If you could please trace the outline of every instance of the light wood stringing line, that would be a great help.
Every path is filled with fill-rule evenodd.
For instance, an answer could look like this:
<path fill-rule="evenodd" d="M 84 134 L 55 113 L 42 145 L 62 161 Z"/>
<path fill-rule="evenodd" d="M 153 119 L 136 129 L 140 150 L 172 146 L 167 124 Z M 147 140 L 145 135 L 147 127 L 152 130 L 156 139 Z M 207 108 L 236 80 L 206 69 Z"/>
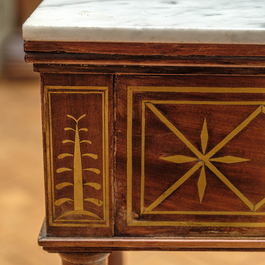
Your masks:
<path fill-rule="evenodd" d="M 260 227 L 265 226 L 265 223 L 219 223 L 213 222 L 207 223 L 195 222 L 192 224 L 185 222 L 180 223 L 175 221 L 171 222 L 161 221 L 148 222 L 138 221 L 132 221 L 132 164 L 130 151 L 132 151 L 132 108 L 133 92 L 178 92 L 219 93 L 265 93 L 265 88 L 224 88 L 202 87 L 191 87 L 187 88 L 183 87 L 153 87 L 133 86 L 129 86 L 127 92 L 127 115 L 128 119 L 127 130 L 127 198 L 127 224 L 130 226 L 173 226 L 177 225 L 200 226 L 217 226 L 240 227 Z M 245 101 L 233 101 L 229 102 L 221 101 L 217 102 L 195 101 L 181 101 L 171 100 L 167 101 L 155 100 L 142 100 L 142 106 L 146 103 L 161 104 L 193 104 L 197 105 L 201 104 L 210 105 L 261 105 L 261 110 L 264 114 L 264 101 L 247 102 Z M 199 212 L 181 211 L 149 211 L 145 210 L 145 214 L 187 214 L 230 215 L 265 215 L 265 213 L 249 212 L 205 212 L 197 211 Z M 264 201 L 265 204 L 265 198 L 255 206 L 261 207 L 260 204 Z M 142 208 L 143 193 L 141 191 L 141 210 Z M 142 143 L 142 151 L 144 145 Z M 140 183 L 144 183 L 143 179 Z M 144 157 L 142 156 L 142 162 Z M 145 120 L 144 125 L 145 127 Z"/>

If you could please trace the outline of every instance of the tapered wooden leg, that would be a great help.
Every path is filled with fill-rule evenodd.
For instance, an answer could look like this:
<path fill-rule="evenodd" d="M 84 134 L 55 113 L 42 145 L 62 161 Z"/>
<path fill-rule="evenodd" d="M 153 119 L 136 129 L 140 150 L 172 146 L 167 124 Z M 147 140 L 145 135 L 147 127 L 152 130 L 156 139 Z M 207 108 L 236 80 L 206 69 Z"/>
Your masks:
<path fill-rule="evenodd" d="M 59 253 L 62 259 L 62 265 L 83 265 L 87 264 L 94 265 L 107 265 L 108 263 L 108 259 L 109 253 Z"/>
<path fill-rule="evenodd" d="M 122 252 L 120 251 L 116 251 L 112 253 L 111 254 L 109 257 L 108 265 L 122 265 L 123 261 L 122 260 Z"/>

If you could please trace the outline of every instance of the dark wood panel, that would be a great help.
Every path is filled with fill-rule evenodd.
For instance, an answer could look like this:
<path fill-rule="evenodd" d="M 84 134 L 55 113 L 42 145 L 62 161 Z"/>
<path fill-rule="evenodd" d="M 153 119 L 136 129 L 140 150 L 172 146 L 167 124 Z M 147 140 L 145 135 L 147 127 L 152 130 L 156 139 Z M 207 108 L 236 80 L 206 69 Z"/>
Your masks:
<path fill-rule="evenodd" d="M 264 183 L 263 173 L 265 169 L 263 165 L 265 144 L 263 135 L 264 117 L 263 106 L 265 102 L 265 77 L 199 76 L 118 76 L 116 82 L 117 96 L 116 111 L 117 115 L 116 132 L 117 137 L 116 196 L 117 200 L 115 230 L 115 235 L 124 236 L 216 236 L 264 236 Z"/>
<path fill-rule="evenodd" d="M 161 66 L 172 65 L 231 65 L 260 66 L 265 66 L 265 56 L 236 56 L 233 54 L 229 56 L 219 56 L 211 55 L 207 56 L 195 55 L 144 55 L 110 54 L 78 53 L 55 53 L 33 52 L 27 52 L 25 56 L 26 62 L 31 63 L 54 63 L 61 64 L 59 63 L 68 64 L 101 64 L 106 65 L 110 64 L 125 65 L 157 65 Z"/>
<path fill-rule="evenodd" d="M 223 56 L 265 56 L 265 45 L 241 44 L 191 44 L 169 43 L 130 43 L 122 42 L 124 43 L 116 42 L 60 42 L 26 41 L 24 45 L 25 52 L 55 52 L 78 53 L 90 53 L 113 54 L 149 55 L 179 55 L 186 56 L 184 55 Z"/>
<path fill-rule="evenodd" d="M 113 173 L 113 85 L 112 76 L 92 75 L 42 75 L 43 128 L 45 172 L 47 230 L 48 236 L 113 236 L 113 197 L 112 193 Z"/>
<path fill-rule="evenodd" d="M 151 251 L 264 251 L 265 246 L 265 242 L 264 238 L 255 239 L 245 238 L 190 238 L 186 237 L 186 238 L 181 237 L 177 238 L 165 238 L 127 237 L 97 238 L 75 238 L 71 237 L 67 238 L 61 237 L 46 237 L 45 228 L 44 226 L 39 237 L 39 245 L 49 252 L 101 252 L 124 251 L 134 251 L 138 250 Z"/>
<path fill-rule="evenodd" d="M 136 65 L 78 65 L 72 64 L 68 65 L 64 64 L 34 64 L 34 71 L 42 73 L 59 73 L 63 74 L 68 73 L 76 73 L 83 74 L 92 73 L 123 74 L 121 73 L 130 74 L 157 74 L 180 75 L 241 75 L 265 75 L 265 68 L 261 67 L 243 67 L 213 66 L 183 66 L 179 65 L 171 66 L 148 66 L 144 65 L 140 66 Z"/>

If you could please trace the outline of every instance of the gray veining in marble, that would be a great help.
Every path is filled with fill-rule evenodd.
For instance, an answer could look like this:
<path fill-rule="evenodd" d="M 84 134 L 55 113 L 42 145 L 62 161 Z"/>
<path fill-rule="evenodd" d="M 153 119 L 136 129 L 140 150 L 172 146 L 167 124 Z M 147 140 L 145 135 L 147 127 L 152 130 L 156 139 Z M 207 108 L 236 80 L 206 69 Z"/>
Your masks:
<path fill-rule="evenodd" d="M 211 43 L 265 43 L 265 0 L 229 0 L 119 0 L 44 0 L 23 26 L 23 35 L 25 40 L 68 41 L 121 41 L 164 42 Z"/>

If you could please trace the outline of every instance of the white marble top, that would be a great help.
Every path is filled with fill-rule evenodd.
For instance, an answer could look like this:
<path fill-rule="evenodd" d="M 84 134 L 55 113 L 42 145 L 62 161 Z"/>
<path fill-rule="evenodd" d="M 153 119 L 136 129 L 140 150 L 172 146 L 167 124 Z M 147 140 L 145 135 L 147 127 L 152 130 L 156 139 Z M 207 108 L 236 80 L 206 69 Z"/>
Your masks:
<path fill-rule="evenodd" d="M 23 26 L 23 36 L 25 40 L 32 41 L 106 41 L 129 42 L 165 42 L 188 43 L 246 43 L 265 44 L 265 0 L 44 0 L 26 22 Z"/>

